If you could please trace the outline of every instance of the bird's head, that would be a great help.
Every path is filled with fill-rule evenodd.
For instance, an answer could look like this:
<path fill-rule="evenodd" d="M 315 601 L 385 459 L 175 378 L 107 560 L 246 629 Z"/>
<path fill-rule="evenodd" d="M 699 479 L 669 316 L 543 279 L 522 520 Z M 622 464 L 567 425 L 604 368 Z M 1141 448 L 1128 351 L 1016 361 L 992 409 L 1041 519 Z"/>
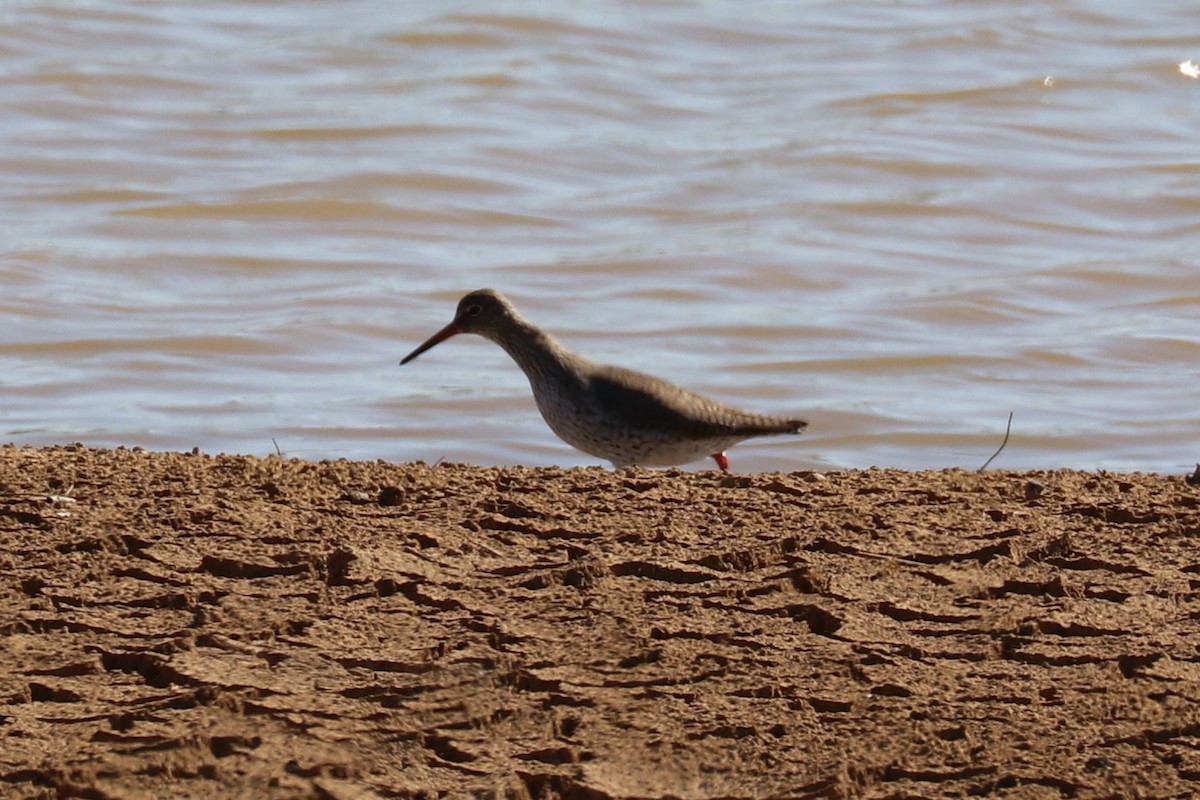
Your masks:
<path fill-rule="evenodd" d="M 469 293 L 460 300 L 453 320 L 447 325 L 424 342 L 402 360 L 401 365 L 405 364 L 441 342 L 459 333 L 473 333 L 493 340 L 497 339 L 498 332 L 518 318 L 515 309 L 499 292 L 491 289 L 481 289 Z"/>

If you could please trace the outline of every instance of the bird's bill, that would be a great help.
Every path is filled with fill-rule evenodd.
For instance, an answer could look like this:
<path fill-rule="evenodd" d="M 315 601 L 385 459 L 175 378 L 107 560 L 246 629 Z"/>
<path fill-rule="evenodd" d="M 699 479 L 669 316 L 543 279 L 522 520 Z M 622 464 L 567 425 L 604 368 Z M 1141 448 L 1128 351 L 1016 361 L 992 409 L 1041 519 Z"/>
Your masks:
<path fill-rule="evenodd" d="M 406 364 L 441 342 L 461 332 L 461 328 L 457 319 L 443 328 L 432 336 L 401 360 L 400 365 Z"/>

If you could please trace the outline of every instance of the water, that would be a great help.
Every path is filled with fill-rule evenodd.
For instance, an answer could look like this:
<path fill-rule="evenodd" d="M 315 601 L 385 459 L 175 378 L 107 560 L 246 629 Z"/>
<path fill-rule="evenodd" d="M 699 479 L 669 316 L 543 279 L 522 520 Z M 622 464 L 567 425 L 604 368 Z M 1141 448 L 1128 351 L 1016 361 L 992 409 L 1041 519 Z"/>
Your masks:
<path fill-rule="evenodd" d="M 805 436 L 744 444 L 731 453 L 734 469 L 979 466 L 999 443 L 1011 411 L 1013 434 L 995 467 L 1184 471 L 1200 459 L 1200 281 L 1198 277 L 1200 84 L 1177 69 L 1196 52 L 1200 5 L 1180 3 L 838 2 L 617 2 L 557 6 L 514 2 L 217 2 L 9 3 L 0 6 L 0 253 L 0 438 L 31 445 L 64 442 L 287 455 L 565 465 L 596 463 L 556 440 L 537 416 L 524 379 L 499 348 L 476 338 L 453 339 L 401 369 L 397 360 L 448 320 L 462 292 L 492 285 L 571 347 L 598 359 L 652 372 L 750 409 L 799 415 L 811 421 Z"/>

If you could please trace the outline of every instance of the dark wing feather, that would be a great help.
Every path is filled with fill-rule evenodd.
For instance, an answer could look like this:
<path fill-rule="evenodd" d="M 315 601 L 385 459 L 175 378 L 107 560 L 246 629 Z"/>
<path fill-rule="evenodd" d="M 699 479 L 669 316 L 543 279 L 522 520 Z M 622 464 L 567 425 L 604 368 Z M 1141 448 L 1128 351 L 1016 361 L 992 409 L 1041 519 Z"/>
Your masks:
<path fill-rule="evenodd" d="M 631 430 L 648 430 L 689 438 L 705 438 L 729 436 L 752 436 L 799 432 L 807 423 L 744 412 L 645 374 L 617 367 L 600 367 L 589 376 L 593 395 L 600 407 L 599 411 L 612 419 L 618 419 Z"/>

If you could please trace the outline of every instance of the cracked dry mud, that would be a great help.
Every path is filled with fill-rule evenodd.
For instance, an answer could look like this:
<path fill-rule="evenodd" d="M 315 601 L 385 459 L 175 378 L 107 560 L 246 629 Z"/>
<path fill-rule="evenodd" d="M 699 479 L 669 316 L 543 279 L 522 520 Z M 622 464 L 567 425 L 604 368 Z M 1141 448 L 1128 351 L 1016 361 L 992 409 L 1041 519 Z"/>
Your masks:
<path fill-rule="evenodd" d="M 1200 489 L 1177 477 L 1060 471 L 1029 473 L 882 470 L 758 475 L 411 465 L 11 446 L 0 449 L 0 797 L 132 798 L 687 798 L 1196 797 L 1200 783 Z"/>

